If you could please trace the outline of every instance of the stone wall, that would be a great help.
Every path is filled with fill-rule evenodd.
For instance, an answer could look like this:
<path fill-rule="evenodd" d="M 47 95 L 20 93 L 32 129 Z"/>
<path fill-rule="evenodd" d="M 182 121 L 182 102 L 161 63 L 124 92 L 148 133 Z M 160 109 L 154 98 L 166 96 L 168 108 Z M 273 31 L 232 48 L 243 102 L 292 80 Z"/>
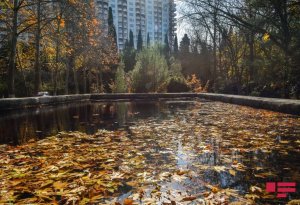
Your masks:
<path fill-rule="evenodd" d="M 19 109 L 28 107 L 32 107 L 44 105 L 49 105 L 80 101 L 98 101 L 121 100 L 156 100 L 164 98 L 170 99 L 175 98 L 202 98 L 210 100 L 219 101 L 235 104 L 276 111 L 280 112 L 300 115 L 300 100 L 299 100 L 268 98 L 246 96 L 232 95 L 221 94 L 205 93 L 163 93 L 141 94 L 138 93 L 134 94 L 94 94 L 72 95 L 52 96 L 36 97 L 22 98 L 18 98 L 0 99 L 0 110 L 4 110 Z"/>

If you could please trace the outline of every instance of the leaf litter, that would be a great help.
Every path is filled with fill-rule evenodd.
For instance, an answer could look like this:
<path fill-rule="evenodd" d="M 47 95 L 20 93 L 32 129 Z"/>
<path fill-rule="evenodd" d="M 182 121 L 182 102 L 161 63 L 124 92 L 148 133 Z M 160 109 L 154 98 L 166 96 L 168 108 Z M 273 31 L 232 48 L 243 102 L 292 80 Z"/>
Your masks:
<path fill-rule="evenodd" d="M 168 113 L 167 117 L 162 119 L 151 117 L 144 119 L 139 119 L 127 129 L 105 130 L 99 130 L 96 134 L 90 135 L 78 132 L 62 132 L 54 136 L 38 141 L 32 141 L 20 146 L 12 146 L 4 145 L 0 146 L 0 204 L 31 204 L 122 204 L 126 205 L 137 204 L 240 204 L 254 204 L 275 198 L 264 191 L 264 183 L 268 180 L 281 179 L 283 174 L 291 180 L 299 182 L 299 163 L 292 160 L 299 157 L 300 119 L 294 116 L 240 106 L 214 102 L 196 102 L 188 109 L 176 109 L 172 114 Z M 281 160 L 283 164 L 277 165 L 276 160 Z"/>

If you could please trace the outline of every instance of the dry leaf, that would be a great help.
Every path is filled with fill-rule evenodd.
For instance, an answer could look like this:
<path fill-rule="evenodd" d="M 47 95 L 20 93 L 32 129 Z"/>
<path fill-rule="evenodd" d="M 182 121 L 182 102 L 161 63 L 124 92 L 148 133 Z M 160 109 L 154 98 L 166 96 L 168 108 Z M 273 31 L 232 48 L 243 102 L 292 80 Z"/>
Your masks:
<path fill-rule="evenodd" d="M 125 199 L 123 203 L 123 205 L 133 205 L 133 202 L 135 202 L 131 199 Z"/>
<path fill-rule="evenodd" d="M 64 189 L 67 185 L 67 183 L 64 183 L 60 181 L 55 182 L 53 183 L 53 187 L 58 190 L 60 190 Z"/>

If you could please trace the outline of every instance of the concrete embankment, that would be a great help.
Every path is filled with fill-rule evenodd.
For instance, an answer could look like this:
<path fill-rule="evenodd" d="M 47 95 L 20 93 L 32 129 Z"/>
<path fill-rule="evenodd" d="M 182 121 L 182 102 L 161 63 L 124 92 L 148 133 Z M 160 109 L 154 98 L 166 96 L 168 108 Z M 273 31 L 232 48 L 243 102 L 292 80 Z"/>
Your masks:
<path fill-rule="evenodd" d="M 200 92 L 199 97 L 211 100 L 218 101 L 235 104 L 253 107 L 255 108 L 264 109 L 280 112 L 285 113 L 300 115 L 300 100 L 287 99 L 269 98 L 257 97 L 247 96 L 233 95 L 221 94 L 205 93 L 201 93 Z"/>
<path fill-rule="evenodd" d="M 93 94 L 73 95 L 51 96 L 40 97 L 18 98 L 0 99 L 0 110 L 7 110 L 16 109 L 46 105 L 60 104 L 65 103 L 81 101 L 99 101 L 122 100 L 156 100 L 161 99 L 184 98 L 202 98 L 215 101 L 218 101 L 235 104 L 249 106 L 256 108 L 271 110 L 279 112 L 294 114 L 300 115 L 300 100 L 283 99 L 269 98 L 255 97 L 235 95 L 218 94 L 208 93 L 156 93 L 146 94 L 137 93 L 133 94 Z"/>
<path fill-rule="evenodd" d="M 0 110 L 8 110 L 25 108 L 46 105 L 51 105 L 67 103 L 71 102 L 82 101 L 89 101 L 91 96 L 90 94 L 85 94 L 81 95 L 71 95 L 51 96 L 36 97 L 18 98 L 8 98 L 0 99 Z"/>

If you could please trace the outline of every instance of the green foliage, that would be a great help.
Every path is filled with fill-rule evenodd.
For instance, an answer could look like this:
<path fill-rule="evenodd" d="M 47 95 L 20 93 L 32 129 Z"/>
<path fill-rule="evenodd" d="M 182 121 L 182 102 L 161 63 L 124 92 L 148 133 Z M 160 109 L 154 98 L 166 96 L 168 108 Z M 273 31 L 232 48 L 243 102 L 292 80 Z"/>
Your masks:
<path fill-rule="evenodd" d="M 134 38 L 132 30 L 130 30 L 129 39 L 129 46 L 130 48 L 134 48 Z"/>
<path fill-rule="evenodd" d="M 164 87 L 166 84 L 168 77 L 168 67 L 167 62 L 164 56 L 161 51 L 161 46 L 155 44 L 155 46 L 142 50 L 137 56 L 137 62 L 134 69 L 131 73 L 132 79 L 132 87 L 134 92 L 162 92 L 166 91 Z"/>
<path fill-rule="evenodd" d="M 142 35 L 141 30 L 139 30 L 137 44 L 137 50 L 138 52 L 142 50 L 143 48 L 143 39 Z"/>
<path fill-rule="evenodd" d="M 115 43 L 117 42 L 117 37 L 116 30 L 113 22 L 113 18 L 112 9 L 113 8 L 109 7 L 108 20 L 108 36 L 112 37 Z"/>
<path fill-rule="evenodd" d="M 170 65 L 169 76 L 167 82 L 167 92 L 186 92 L 190 91 L 189 87 L 188 87 L 185 79 L 182 73 L 182 67 L 180 61 L 175 59 L 174 57 L 171 57 L 169 61 L 170 61 Z"/>
<path fill-rule="evenodd" d="M 168 36 L 169 35 L 165 34 L 164 45 L 164 52 L 166 57 L 169 58 L 170 50 L 169 41 Z"/>
<path fill-rule="evenodd" d="M 125 72 L 124 71 L 125 65 L 123 61 L 121 61 L 121 62 L 117 69 L 115 77 L 115 87 L 113 91 L 113 92 L 118 93 L 125 93 L 127 92 L 127 88 Z"/>
<path fill-rule="evenodd" d="M 122 55 L 125 66 L 124 70 L 126 71 L 124 72 L 129 72 L 129 71 L 133 70 L 134 67 L 136 63 L 135 57 L 136 59 L 136 52 L 134 48 L 131 48 L 127 46 L 126 45 L 123 51 L 123 54 Z"/>

